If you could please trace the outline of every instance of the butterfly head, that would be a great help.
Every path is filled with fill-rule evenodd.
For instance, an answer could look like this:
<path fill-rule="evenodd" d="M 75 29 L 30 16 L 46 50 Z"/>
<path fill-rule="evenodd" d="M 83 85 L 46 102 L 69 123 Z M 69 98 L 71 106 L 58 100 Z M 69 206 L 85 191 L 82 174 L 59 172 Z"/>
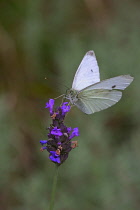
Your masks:
<path fill-rule="evenodd" d="M 75 103 L 78 99 L 78 92 L 77 91 L 73 89 L 68 89 L 70 90 L 67 90 L 65 97 L 66 99 L 70 100 L 71 104 L 75 104 Z"/>

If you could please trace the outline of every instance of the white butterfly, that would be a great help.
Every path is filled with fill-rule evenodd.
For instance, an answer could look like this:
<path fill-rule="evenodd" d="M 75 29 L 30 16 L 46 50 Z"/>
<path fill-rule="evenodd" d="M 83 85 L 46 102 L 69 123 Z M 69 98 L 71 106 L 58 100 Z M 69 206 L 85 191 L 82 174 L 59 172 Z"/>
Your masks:
<path fill-rule="evenodd" d="M 128 75 L 123 75 L 108 79 L 101 81 L 100 80 L 100 76 L 99 69 L 95 55 L 93 51 L 88 51 L 90 52 L 87 52 L 82 61 L 75 75 L 73 82 L 72 87 L 69 91 L 66 96 L 66 98 L 70 100 L 71 104 L 75 105 L 82 111 L 87 114 L 92 114 L 92 113 L 100 111 L 109 107 L 115 104 L 120 100 L 122 96 L 122 92 L 117 90 L 124 90 L 133 81 L 133 77 L 132 77 Z"/>

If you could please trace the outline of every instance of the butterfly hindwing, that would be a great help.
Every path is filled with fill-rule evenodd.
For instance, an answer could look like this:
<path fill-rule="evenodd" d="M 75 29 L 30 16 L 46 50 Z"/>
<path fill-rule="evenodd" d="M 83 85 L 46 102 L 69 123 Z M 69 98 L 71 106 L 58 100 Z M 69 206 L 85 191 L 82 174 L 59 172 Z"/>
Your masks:
<path fill-rule="evenodd" d="M 95 112 L 98 112 L 107 108 L 115 104 L 120 100 L 122 96 L 122 92 L 114 90 L 110 91 L 111 90 L 89 90 L 91 91 L 85 90 L 78 95 L 79 99 L 75 104 L 80 110 L 87 114 L 91 114 Z"/>

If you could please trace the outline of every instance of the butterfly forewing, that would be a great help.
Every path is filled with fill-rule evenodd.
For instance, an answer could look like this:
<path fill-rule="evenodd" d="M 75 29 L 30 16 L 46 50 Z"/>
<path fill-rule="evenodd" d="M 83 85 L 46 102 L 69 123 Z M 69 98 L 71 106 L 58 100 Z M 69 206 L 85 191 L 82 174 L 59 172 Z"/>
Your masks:
<path fill-rule="evenodd" d="M 72 86 L 72 89 L 80 91 L 81 90 L 100 81 L 100 78 L 99 69 L 95 55 L 93 51 L 88 51 L 90 52 L 87 52 L 78 68 L 77 72 L 76 72 Z"/>
<path fill-rule="evenodd" d="M 92 114 L 92 113 L 100 111 L 105 109 L 115 104 L 120 100 L 122 96 L 122 92 L 114 90 L 110 91 L 111 90 L 89 90 L 91 91 L 85 90 L 78 95 L 79 99 L 75 104 L 80 110 L 87 114 Z"/>

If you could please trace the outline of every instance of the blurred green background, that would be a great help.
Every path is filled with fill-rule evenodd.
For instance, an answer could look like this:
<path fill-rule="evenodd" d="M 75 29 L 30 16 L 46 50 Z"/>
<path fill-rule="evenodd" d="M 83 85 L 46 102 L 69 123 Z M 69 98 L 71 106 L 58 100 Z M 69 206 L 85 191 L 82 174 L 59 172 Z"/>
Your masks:
<path fill-rule="evenodd" d="M 71 87 L 72 81 L 77 68 L 86 52 L 90 50 L 95 51 L 100 69 L 101 79 L 129 74 L 135 78 L 133 82 L 123 93 L 123 97 L 119 103 L 108 109 L 92 115 L 86 115 L 75 107 L 71 111 L 66 120 L 67 127 L 80 127 L 80 136 L 74 139 L 79 141 L 79 146 L 70 153 L 69 157 L 60 169 L 56 199 L 55 209 L 60 210 L 136 210 L 140 209 L 140 96 L 139 92 L 140 78 L 140 0 L 73 0 L 69 1 L 61 0 L 57 1 L 31 0 L 20 1 L 16 0 L 0 0 L 0 134 L 1 138 L 0 155 L 0 210 L 43 210 L 48 208 L 54 170 L 54 165 L 48 158 L 48 153 L 45 151 L 41 154 L 39 140 L 48 138 L 46 128 L 51 122 L 48 112 L 44 107 L 49 98 L 54 98 L 66 92 L 66 86 Z M 60 105 L 61 98 L 55 102 Z"/>

